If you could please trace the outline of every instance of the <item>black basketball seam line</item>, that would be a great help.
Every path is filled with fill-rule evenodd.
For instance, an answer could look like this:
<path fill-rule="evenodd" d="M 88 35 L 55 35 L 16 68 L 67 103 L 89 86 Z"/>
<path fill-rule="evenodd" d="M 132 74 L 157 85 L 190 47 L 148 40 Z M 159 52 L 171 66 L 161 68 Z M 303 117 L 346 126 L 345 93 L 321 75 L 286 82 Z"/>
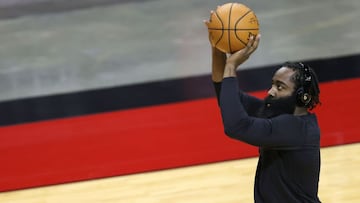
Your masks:
<path fill-rule="evenodd" d="M 236 31 L 236 25 L 246 16 L 250 13 L 253 12 L 250 8 L 249 11 L 244 14 L 235 24 L 235 28 L 234 33 L 235 31 L 235 37 L 242 43 L 246 46 L 247 44 L 242 40 L 241 39 L 236 33 L 237 29 Z M 258 28 L 257 30 L 259 30 Z"/>
<path fill-rule="evenodd" d="M 219 20 L 221 24 L 222 29 L 218 29 L 222 31 L 221 34 L 221 35 L 218 40 L 215 44 L 214 46 L 216 47 L 216 46 L 220 41 L 221 40 L 224 33 L 224 27 L 222 19 L 220 18 L 217 11 L 215 13 L 216 16 Z"/>
<path fill-rule="evenodd" d="M 236 21 L 235 25 L 237 25 L 239 22 L 240 21 L 247 15 L 253 11 L 251 10 L 250 8 L 247 12 Z"/>
<path fill-rule="evenodd" d="M 235 33 L 235 37 L 242 43 L 246 46 L 248 44 L 246 43 L 242 40 L 240 39 L 242 38 L 239 38 L 236 32 L 237 31 L 236 26 L 245 16 L 252 12 L 252 11 L 250 8 L 243 16 L 239 18 L 235 24 L 235 29 L 233 29 Z"/>
<path fill-rule="evenodd" d="M 224 25 L 222 20 L 219 16 L 218 12 L 216 11 L 215 13 L 217 17 L 221 24 L 222 29 L 218 28 L 208 28 L 208 30 L 222 30 L 221 35 L 218 40 L 215 44 L 214 46 L 216 46 L 221 40 L 224 34 L 224 32 L 225 30 L 228 31 L 228 38 L 230 53 L 232 52 L 230 38 L 230 31 L 235 31 L 235 36 L 239 41 L 245 45 L 247 44 L 239 38 L 236 33 L 236 31 L 244 31 L 255 30 L 259 30 L 258 28 L 256 29 L 229 29 L 224 29 Z M 244 15 L 239 18 L 235 24 L 235 25 L 239 23 L 239 21 L 251 12 L 253 11 L 250 8 Z M 229 18 L 228 23 L 229 21 L 228 27 L 230 27 L 230 22 L 231 14 L 234 3 L 231 3 L 231 6 L 229 14 Z"/>
<path fill-rule="evenodd" d="M 232 23 L 230 23 L 231 19 L 231 16 L 232 10 L 234 3 L 231 3 L 230 12 L 229 11 L 228 22 L 228 28 L 230 28 L 230 24 Z M 229 49 L 230 53 L 232 53 L 230 37 L 230 33 L 231 34 L 229 30 L 228 33 L 228 41 Z"/>

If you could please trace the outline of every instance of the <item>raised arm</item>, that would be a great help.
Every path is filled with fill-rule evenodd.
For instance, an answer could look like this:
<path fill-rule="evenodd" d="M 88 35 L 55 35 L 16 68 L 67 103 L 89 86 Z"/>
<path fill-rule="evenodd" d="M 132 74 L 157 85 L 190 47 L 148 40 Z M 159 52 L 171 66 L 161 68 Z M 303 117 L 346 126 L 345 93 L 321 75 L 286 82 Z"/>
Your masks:
<path fill-rule="evenodd" d="M 304 137 L 304 131 L 303 131 L 305 123 L 298 117 L 292 115 L 286 114 L 270 119 L 257 118 L 249 115 L 245 109 L 244 105 L 239 96 L 239 89 L 236 77 L 228 77 L 223 80 L 222 85 L 222 90 L 220 96 L 220 102 L 221 112 L 225 134 L 234 139 L 240 140 L 249 144 L 257 146 L 296 146 L 303 143 Z"/>
<path fill-rule="evenodd" d="M 224 72 L 226 64 L 228 59 L 226 53 L 225 53 L 214 47 L 213 47 L 211 43 L 210 42 L 211 47 L 212 65 L 212 79 L 217 98 L 218 104 L 220 104 L 220 99 L 219 101 L 221 91 L 221 87 L 224 76 Z M 254 115 L 259 106 L 262 102 L 261 100 L 257 98 L 247 94 L 243 93 L 244 94 L 239 95 L 246 109 L 250 115 Z M 205 20 L 204 22 L 206 26 L 207 26 L 209 22 Z"/>
<path fill-rule="evenodd" d="M 249 58 L 249 56 L 257 49 L 260 39 L 260 35 L 250 38 L 249 42 L 245 48 L 233 54 L 227 58 L 224 73 L 220 97 L 220 103 L 221 111 L 225 133 L 230 137 L 237 139 L 256 146 L 295 146 L 303 143 L 304 137 L 304 128 L 305 122 L 300 118 L 293 115 L 286 114 L 270 119 L 257 118 L 248 114 L 244 103 L 239 95 L 240 92 L 236 76 L 236 69 Z"/>
<path fill-rule="evenodd" d="M 221 82 L 223 79 L 224 70 L 227 58 L 226 53 L 222 52 L 213 46 L 210 39 L 210 33 L 208 33 L 209 43 L 212 49 L 211 48 L 212 54 L 212 81 L 215 83 L 221 83 Z M 208 27 L 209 23 L 210 23 L 209 20 L 205 20 L 203 21 L 206 27 Z M 212 10 L 210 11 L 211 15 L 215 12 Z"/>
<path fill-rule="evenodd" d="M 216 83 L 218 83 L 222 82 L 224 75 L 224 71 L 227 57 L 225 53 L 221 52 L 221 51 L 214 47 L 212 47 L 212 81 Z"/>

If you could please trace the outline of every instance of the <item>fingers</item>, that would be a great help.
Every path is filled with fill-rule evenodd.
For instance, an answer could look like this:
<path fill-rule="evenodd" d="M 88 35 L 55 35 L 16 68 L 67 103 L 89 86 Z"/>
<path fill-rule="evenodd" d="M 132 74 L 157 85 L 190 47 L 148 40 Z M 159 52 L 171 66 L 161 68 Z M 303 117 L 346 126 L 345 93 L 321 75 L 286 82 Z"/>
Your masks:
<path fill-rule="evenodd" d="M 207 20 L 203 20 L 203 23 L 206 24 L 204 25 L 208 27 L 209 21 Z"/>
<path fill-rule="evenodd" d="M 251 48 L 252 47 L 255 40 L 254 37 L 255 36 L 251 34 L 249 38 L 249 40 L 247 44 L 247 48 Z"/>
<path fill-rule="evenodd" d="M 246 47 L 246 53 L 250 55 L 251 54 L 256 50 L 259 44 L 261 35 L 259 34 L 255 36 L 254 35 L 250 36 L 250 38 Z"/>
<path fill-rule="evenodd" d="M 210 12 L 210 19 L 208 20 L 203 20 L 203 22 L 208 28 L 210 21 L 211 23 L 211 16 L 212 16 L 214 12 L 212 9 Z"/>
<path fill-rule="evenodd" d="M 258 46 L 260 41 L 261 35 L 262 34 L 258 34 L 255 39 L 253 43 L 253 47 L 255 47 L 255 50 Z"/>

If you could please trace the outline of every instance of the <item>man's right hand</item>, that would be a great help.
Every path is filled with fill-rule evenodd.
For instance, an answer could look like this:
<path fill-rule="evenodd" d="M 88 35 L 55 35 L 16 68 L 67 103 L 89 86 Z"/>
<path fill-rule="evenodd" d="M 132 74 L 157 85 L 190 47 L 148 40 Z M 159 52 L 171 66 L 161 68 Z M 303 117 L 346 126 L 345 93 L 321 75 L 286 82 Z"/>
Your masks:
<path fill-rule="evenodd" d="M 252 36 L 250 38 L 248 43 L 246 47 L 238 51 L 231 55 L 227 58 L 224 73 L 224 78 L 227 77 L 236 77 L 236 71 L 237 67 L 244 63 L 257 48 L 259 44 L 261 35 L 259 33 L 256 37 Z"/>

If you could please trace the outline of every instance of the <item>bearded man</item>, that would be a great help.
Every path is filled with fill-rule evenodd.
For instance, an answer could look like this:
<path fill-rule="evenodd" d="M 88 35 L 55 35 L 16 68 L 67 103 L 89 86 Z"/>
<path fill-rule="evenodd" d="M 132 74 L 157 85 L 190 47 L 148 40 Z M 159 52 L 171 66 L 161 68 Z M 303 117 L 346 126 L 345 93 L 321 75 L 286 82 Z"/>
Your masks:
<path fill-rule="evenodd" d="M 312 68 L 299 62 L 295 63 L 289 62 L 283 64 L 275 73 L 272 78 L 272 85 L 268 92 L 268 96 L 264 100 L 254 97 L 240 90 L 237 80 L 237 68 L 257 49 L 260 39 L 260 35 L 254 37 L 250 37 L 249 42 L 245 48 L 228 56 L 212 46 L 212 76 L 220 108 L 225 134 L 231 138 L 259 147 L 259 158 L 255 176 L 254 193 L 254 202 L 259 203 L 319 203 L 318 192 L 318 187 L 320 168 L 320 130 L 316 115 L 310 111 L 320 103 L 319 96 L 320 92 L 317 77 Z"/>

